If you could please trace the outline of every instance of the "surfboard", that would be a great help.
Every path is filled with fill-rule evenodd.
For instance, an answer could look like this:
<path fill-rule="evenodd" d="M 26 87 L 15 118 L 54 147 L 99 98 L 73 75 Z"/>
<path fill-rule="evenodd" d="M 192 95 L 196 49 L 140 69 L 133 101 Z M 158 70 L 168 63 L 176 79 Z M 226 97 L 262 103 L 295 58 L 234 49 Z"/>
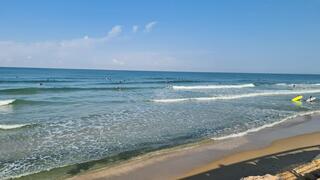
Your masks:
<path fill-rule="evenodd" d="M 312 97 L 310 98 L 309 98 L 305 101 L 308 102 L 312 102 L 316 100 L 316 97 Z"/>
<path fill-rule="evenodd" d="M 296 97 L 291 100 L 293 101 L 299 101 L 304 97 L 300 95 L 298 96 L 296 96 Z"/>

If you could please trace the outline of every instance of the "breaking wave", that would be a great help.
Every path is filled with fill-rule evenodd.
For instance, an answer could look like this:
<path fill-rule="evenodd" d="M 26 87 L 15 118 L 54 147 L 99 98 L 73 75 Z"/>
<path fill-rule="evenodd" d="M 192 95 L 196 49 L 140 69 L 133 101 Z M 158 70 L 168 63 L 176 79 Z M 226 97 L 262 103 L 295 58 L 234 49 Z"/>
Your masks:
<path fill-rule="evenodd" d="M 205 85 L 189 86 L 172 86 L 173 89 L 178 90 L 186 90 L 203 89 L 221 89 L 238 88 L 247 88 L 254 87 L 256 86 L 252 83 L 248 84 L 244 84 L 234 85 Z"/>
<path fill-rule="evenodd" d="M 17 100 L 13 99 L 10 99 L 6 100 L 0 100 L 0 106 L 3 106 L 11 104 L 15 102 Z"/>
<path fill-rule="evenodd" d="M 7 130 L 16 129 L 28 126 L 31 126 L 28 124 L 0 124 L 0 130 Z"/>
<path fill-rule="evenodd" d="M 292 84 L 284 83 L 278 83 L 274 85 L 280 86 L 295 87 L 302 87 L 300 88 L 309 87 L 319 87 L 320 85 L 320 83 L 310 84 L 294 84 L 290 83 Z"/>
<path fill-rule="evenodd" d="M 269 124 L 266 124 L 262 126 L 250 129 L 246 131 L 238 133 L 232 134 L 225 136 L 220 137 L 216 137 L 210 138 L 213 140 L 221 140 L 233 138 L 238 137 L 244 136 L 250 133 L 257 132 L 261 130 L 266 128 L 270 128 L 279 124 L 283 123 L 288 120 L 303 116 L 309 115 L 316 114 L 320 113 L 320 110 L 316 110 L 318 111 L 312 111 L 299 113 L 285 118 L 279 121 L 274 122 Z"/>
<path fill-rule="evenodd" d="M 237 99 L 254 97 L 263 96 L 269 96 L 284 95 L 288 95 L 293 94 L 291 95 L 300 94 L 305 94 L 316 93 L 320 93 L 320 89 L 316 90 L 301 90 L 297 91 L 287 90 L 283 90 L 268 92 L 253 93 L 236 95 L 223 96 L 207 97 L 188 98 L 184 98 L 168 99 L 155 99 L 151 101 L 155 102 L 166 103 L 170 103 L 186 101 L 205 101 L 224 100 L 228 100 Z"/>

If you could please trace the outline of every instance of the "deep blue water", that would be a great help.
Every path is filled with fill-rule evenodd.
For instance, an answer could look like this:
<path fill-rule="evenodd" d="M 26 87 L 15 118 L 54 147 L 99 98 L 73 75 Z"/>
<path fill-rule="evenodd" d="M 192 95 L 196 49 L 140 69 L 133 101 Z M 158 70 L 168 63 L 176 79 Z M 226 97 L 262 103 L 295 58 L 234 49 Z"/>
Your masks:
<path fill-rule="evenodd" d="M 158 149 L 165 146 L 197 141 L 201 139 L 210 138 L 228 137 L 239 133 L 258 130 L 262 127 L 266 127 L 302 114 L 316 112 L 320 109 L 319 103 L 292 103 L 290 99 L 297 95 L 310 96 L 320 96 L 320 75 L 307 75 L 224 73 L 147 72 L 135 71 L 83 70 L 49 69 L 15 68 L 0 68 L 0 179 L 32 173 L 61 166 L 99 159 L 118 154 L 122 152 L 138 150 L 144 148 Z"/>

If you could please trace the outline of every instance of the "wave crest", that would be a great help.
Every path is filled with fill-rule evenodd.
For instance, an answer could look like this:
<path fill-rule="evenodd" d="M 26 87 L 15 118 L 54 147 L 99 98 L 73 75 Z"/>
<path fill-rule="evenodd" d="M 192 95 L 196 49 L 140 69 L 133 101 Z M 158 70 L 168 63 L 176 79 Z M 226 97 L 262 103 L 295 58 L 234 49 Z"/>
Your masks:
<path fill-rule="evenodd" d="M 15 99 L 10 99 L 6 100 L 0 100 L 0 106 L 3 106 L 11 104 L 15 102 L 17 100 Z"/>
<path fill-rule="evenodd" d="M 210 138 L 213 140 L 221 140 L 233 138 L 238 137 L 244 136 L 250 133 L 256 132 L 266 128 L 270 128 L 277 125 L 282 123 L 288 120 L 303 116 L 309 115 L 316 114 L 320 113 L 320 110 L 315 110 L 317 111 L 312 111 L 300 113 L 287 117 L 279 121 L 274 122 L 269 124 L 266 124 L 256 128 L 253 128 L 243 132 L 232 134 L 225 136 L 220 137 L 216 137 Z"/>
<path fill-rule="evenodd" d="M 237 99 L 254 97 L 263 96 L 267 96 L 286 95 L 305 94 L 316 93 L 320 93 L 320 89 L 316 90 L 307 90 L 293 91 L 285 90 L 269 92 L 254 93 L 235 95 L 225 96 L 207 97 L 188 98 L 184 98 L 168 99 L 156 99 L 152 100 L 153 102 L 168 103 L 178 102 L 187 101 L 205 101 L 224 100 L 228 100 Z"/>
<path fill-rule="evenodd" d="M 29 124 L 0 124 L 0 129 L 5 130 L 16 129 L 24 127 L 29 126 Z"/>
<path fill-rule="evenodd" d="M 223 89 L 240 88 L 247 88 L 254 87 L 256 86 L 252 83 L 248 84 L 244 84 L 234 85 L 205 85 L 189 86 L 172 86 L 173 89 L 178 90 L 186 90 L 203 89 Z"/>
<path fill-rule="evenodd" d="M 310 84 L 294 84 L 282 83 L 278 83 L 274 85 L 280 86 L 295 87 L 303 87 L 301 88 L 306 87 L 319 87 L 320 85 L 320 83 Z"/>

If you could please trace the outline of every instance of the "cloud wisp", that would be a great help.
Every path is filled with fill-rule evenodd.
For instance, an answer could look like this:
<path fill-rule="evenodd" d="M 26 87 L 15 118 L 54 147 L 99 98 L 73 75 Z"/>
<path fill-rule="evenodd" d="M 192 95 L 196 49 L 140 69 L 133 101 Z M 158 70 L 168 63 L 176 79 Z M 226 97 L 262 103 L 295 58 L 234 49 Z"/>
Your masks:
<path fill-rule="evenodd" d="M 140 69 L 158 69 L 162 65 L 164 66 L 169 63 L 173 63 L 173 61 L 168 61 L 169 54 L 155 53 L 149 51 L 151 50 L 135 51 L 130 48 L 132 44 L 133 48 L 138 44 L 130 42 L 130 38 L 124 38 L 120 41 L 116 40 L 122 37 L 123 30 L 123 26 L 119 25 L 115 25 L 104 36 L 98 37 L 91 37 L 87 35 L 80 38 L 61 40 L 44 41 L 34 42 L 0 41 L 0 66 L 29 67 L 46 67 L 69 68 L 101 68 Z M 131 32 L 135 34 L 140 31 L 146 31 L 150 32 L 156 24 L 156 22 L 151 22 L 146 25 L 146 29 L 140 30 L 142 26 L 136 25 L 132 26 Z"/>
<path fill-rule="evenodd" d="M 137 33 L 139 29 L 139 26 L 138 25 L 134 25 L 132 28 L 132 32 L 135 33 Z"/>
<path fill-rule="evenodd" d="M 0 66 L 31 66 L 42 67 L 63 66 L 66 62 L 79 63 L 85 59 L 90 59 L 94 57 L 95 53 L 100 46 L 110 42 L 117 37 L 122 33 L 122 26 L 116 25 L 111 28 L 111 29 L 105 36 L 92 38 L 86 35 L 82 38 L 78 38 L 66 40 L 54 41 L 28 42 L 4 41 L 0 41 Z"/>
<path fill-rule="evenodd" d="M 116 37 L 120 35 L 122 31 L 122 26 L 118 25 L 114 26 L 108 33 L 108 34 L 106 38 L 111 38 Z"/>
<path fill-rule="evenodd" d="M 125 63 L 124 62 L 119 60 L 120 59 L 113 58 L 112 61 L 114 64 L 119 65 L 124 65 Z"/>
<path fill-rule="evenodd" d="M 148 23 L 145 25 L 145 32 L 151 32 L 158 23 L 157 21 L 153 21 Z"/>

